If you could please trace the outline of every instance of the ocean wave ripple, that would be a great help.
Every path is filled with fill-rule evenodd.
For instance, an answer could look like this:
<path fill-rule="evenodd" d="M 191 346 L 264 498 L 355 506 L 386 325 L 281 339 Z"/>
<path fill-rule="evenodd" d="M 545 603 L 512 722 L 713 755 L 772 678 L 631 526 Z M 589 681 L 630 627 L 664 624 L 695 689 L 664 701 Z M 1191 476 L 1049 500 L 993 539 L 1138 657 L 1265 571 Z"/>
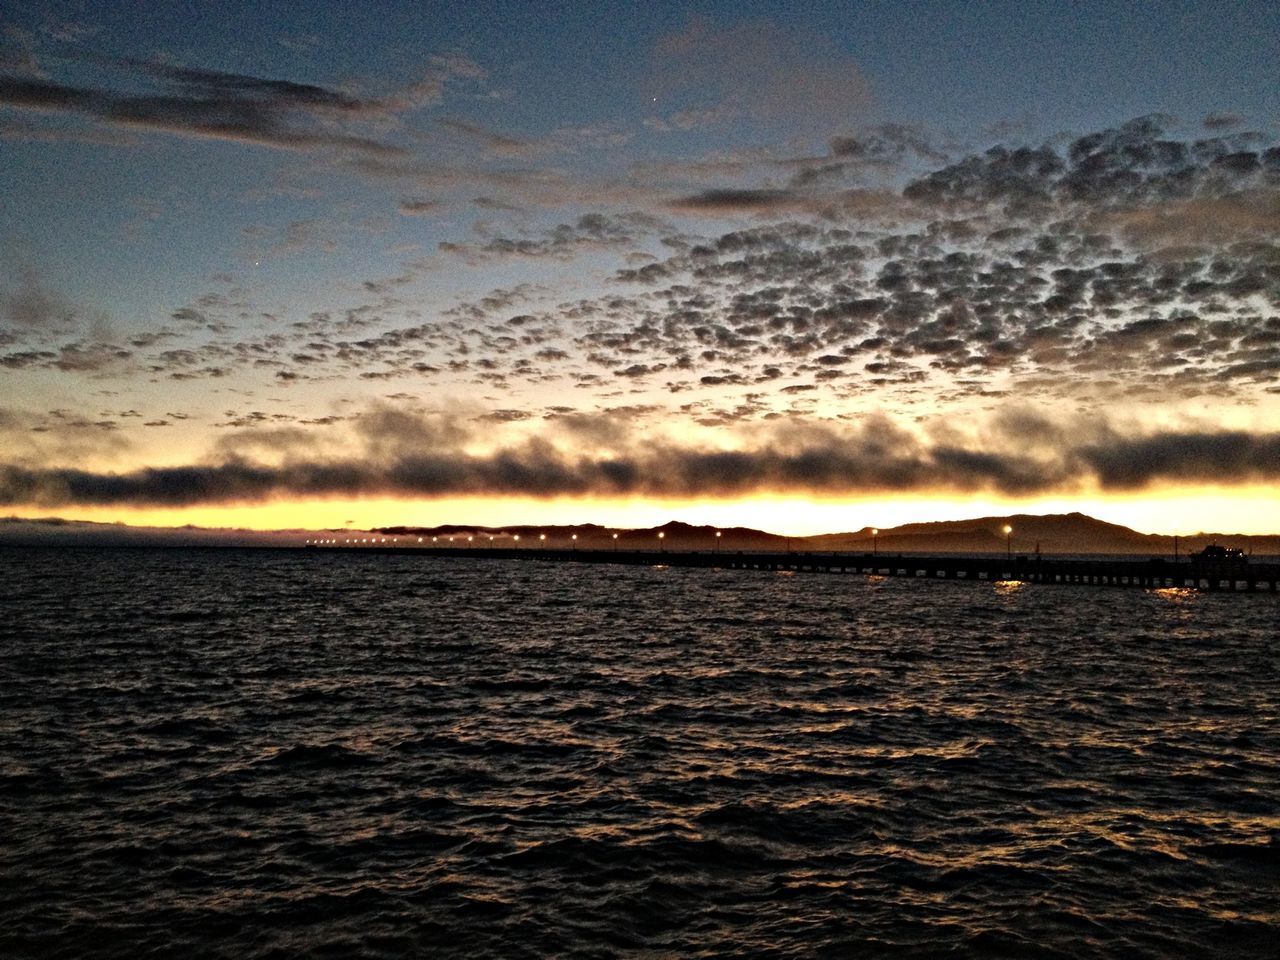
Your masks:
<path fill-rule="evenodd" d="M 236 551 L 0 551 L 0 954 L 9 957 L 294 957 L 497 956 L 1272 957 L 1280 930 L 1280 661 L 1275 598 L 832 576 Z"/>

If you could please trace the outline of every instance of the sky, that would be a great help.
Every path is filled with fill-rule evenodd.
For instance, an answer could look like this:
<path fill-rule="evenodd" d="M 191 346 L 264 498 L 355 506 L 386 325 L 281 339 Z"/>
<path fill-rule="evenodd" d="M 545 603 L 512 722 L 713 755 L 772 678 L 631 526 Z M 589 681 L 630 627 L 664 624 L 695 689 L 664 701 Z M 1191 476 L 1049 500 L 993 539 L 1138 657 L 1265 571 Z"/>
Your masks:
<path fill-rule="evenodd" d="M 201 5 L 114 1 L 9 5 L 0 18 L 0 514 L 146 524 L 311 528 L 400 524 L 735 523 L 797 534 L 1016 512 L 1084 512 L 1148 532 L 1280 532 L 1280 6 L 1270 3 L 652 3 L 224 3 Z"/>

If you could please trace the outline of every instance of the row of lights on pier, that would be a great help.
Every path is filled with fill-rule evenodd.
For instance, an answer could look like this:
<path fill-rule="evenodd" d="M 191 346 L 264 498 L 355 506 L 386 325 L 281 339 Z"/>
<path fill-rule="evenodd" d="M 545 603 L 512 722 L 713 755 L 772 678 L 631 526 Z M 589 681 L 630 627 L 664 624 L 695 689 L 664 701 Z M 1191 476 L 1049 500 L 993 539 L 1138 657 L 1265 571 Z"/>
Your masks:
<path fill-rule="evenodd" d="M 400 543 L 399 538 L 389 538 L 366 537 L 364 538 L 340 538 L 306 539 L 306 545 L 352 545 L 385 544 L 389 542 L 394 546 Z M 1012 559 L 1011 541 L 1012 527 L 1007 524 L 1001 528 L 1006 537 L 1007 556 Z M 878 555 L 878 527 L 870 530 L 873 543 L 873 554 Z M 658 531 L 657 536 L 661 550 L 665 552 L 665 531 Z M 715 532 L 715 549 L 719 553 L 722 530 Z M 571 549 L 575 551 L 579 534 L 571 534 Z M 619 534 L 615 532 L 611 536 L 615 551 L 617 550 Z M 545 544 L 548 536 L 544 533 L 539 535 L 540 544 Z M 519 534 L 514 534 L 512 538 L 517 547 L 521 538 Z M 473 534 L 466 537 L 467 545 L 472 544 L 475 538 Z M 431 542 L 436 544 L 440 541 L 440 536 L 431 536 Z M 447 542 L 452 545 L 455 541 L 455 536 L 447 536 Z M 491 534 L 487 536 L 490 543 L 494 542 L 495 536 Z M 417 543 L 425 543 L 424 537 L 418 536 Z"/>
<path fill-rule="evenodd" d="M 305 545 L 373 545 L 390 543 L 397 546 L 400 542 L 400 538 L 387 538 L 368 537 L 364 538 L 326 538 L 305 540 Z M 665 552 L 665 531 L 658 531 L 657 536 L 661 549 Z M 716 550 L 718 553 L 723 531 L 715 531 Z M 571 534 L 571 547 L 575 552 L 579 534 Z M 617 550 L 619 534 L 615 532 L 611 536 L 615 551 Z M 539 535 L 540 543 L 545 544 L 548 536 L 544 533 Z M 519 534 L 515 534 L 511 537 L 517 546 L 521 538 Z M 431 536 L 431 543 L 439 544 L 440 536 Z M 470 535 L 465 538 L 468 545 L 474 542 L 474 535 Z M 447 542 L 452 545 L 455 541 L 455 536 L 447 536 Z M 495 535 L 487 535 L 491 544 L 495 540 Z M 416 542 L 421 544 L 425 542 L 425 538 L 420 536 Z"/>

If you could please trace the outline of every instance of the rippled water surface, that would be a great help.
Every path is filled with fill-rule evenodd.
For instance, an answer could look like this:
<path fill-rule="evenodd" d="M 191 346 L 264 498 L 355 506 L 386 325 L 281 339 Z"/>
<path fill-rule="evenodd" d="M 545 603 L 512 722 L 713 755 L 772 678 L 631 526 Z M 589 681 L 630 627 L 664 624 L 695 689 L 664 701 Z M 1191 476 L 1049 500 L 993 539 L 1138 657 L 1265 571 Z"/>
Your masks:
<path fill-rule="evenodd" d="M 672 956 L 1275 957 L 1280 927 L 1280 604 L 1273 596 L 647 568 L 252 551 L 0 550 L 0 956 L 19 957 Z"/>

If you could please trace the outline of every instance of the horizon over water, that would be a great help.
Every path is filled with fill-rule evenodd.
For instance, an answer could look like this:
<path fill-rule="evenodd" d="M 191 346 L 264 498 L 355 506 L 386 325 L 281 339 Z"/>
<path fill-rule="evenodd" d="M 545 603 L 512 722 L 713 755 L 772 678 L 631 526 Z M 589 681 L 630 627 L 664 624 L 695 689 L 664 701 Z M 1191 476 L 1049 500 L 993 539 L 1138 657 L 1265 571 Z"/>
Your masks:
<path fill-rule="evenodd" d="M 7 957 L 769 956 L 968 957 L 1274 957 L 1280 929 L 1280 612 L 1275 596 L 846 576 L 235 549 L 0 549 L 0 955 Z"/>

